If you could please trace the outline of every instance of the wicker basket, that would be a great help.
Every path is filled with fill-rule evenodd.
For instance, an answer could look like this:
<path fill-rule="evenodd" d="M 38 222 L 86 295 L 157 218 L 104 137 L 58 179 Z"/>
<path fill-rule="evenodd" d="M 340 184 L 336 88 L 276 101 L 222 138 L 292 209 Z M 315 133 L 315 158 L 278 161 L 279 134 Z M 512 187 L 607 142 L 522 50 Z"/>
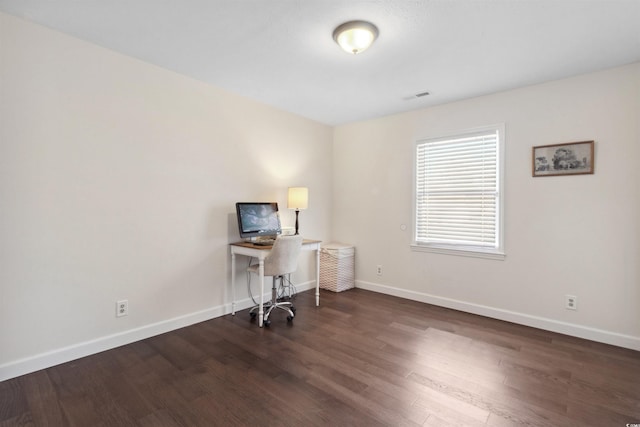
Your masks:
<path fill-rule="evenodd" d="M 336 292 L 341 292 L 355 287 L 355 268 L 354 263 L 355 247 L 339 243 L 329 243 L 322 247 L 320 253 L 320 288 Z"/>

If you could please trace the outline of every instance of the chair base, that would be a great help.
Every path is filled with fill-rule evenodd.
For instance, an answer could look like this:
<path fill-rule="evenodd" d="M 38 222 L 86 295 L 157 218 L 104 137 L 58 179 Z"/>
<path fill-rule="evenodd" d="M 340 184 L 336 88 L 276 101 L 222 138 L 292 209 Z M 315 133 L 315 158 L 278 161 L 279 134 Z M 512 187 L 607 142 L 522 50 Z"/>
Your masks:
<path fill-rule="evenodd" d="M 273 278 L 272 293 L 272 297 L 271 301 L 267 301 L 263 306 L 264 310 L 263 323 L 264 326 L 269 326 L 271 322 L 269 318 L 273 310 L 278 309 L 288 312 L 287 321 L 291 322 L 295 316 L 296 309 L 290 301 L 277 301 L 277 293 L 276 280 L 279 279 L 282 286 L 284 278 L 283 276 L 277 276 Z M 253 320 L 259 314 L 255 312 L 259 309 L 259 305 L 255 305 L 249 312 L 250 316 Z"/>
<path fill-rule="evenodd" d="M 292 321 L 295 316 L 296 309 L 291 302 L 277 302 L 276 304 L 272 304 L 270 300 L 264 307 L 265 310 L 263 320 L 263 325 L 268 326 L 270 325 L 271 321 L 269 318 L 270 314 L 276 309 L 280 309 L 287 312 L 287 320 Z M 254 306 L 249 313 L 252 319 L 257 317 L 257 311 L 260 306 Z"/>

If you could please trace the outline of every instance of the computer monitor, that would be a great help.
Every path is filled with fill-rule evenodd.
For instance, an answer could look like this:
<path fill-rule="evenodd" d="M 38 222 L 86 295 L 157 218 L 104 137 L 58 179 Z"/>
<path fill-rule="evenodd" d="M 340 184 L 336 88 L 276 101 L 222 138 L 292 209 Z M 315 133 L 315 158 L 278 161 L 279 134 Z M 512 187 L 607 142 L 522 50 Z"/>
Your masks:
<path fill-rule="evenodd" d="M 275 202 L 238 202 L 236 206 L 237 217 L 240 236 L 243 238 L 249 238 L 267 236 L 274 237 L 281 234 L 281 225 L 278 210 L 278 204 Z"/>

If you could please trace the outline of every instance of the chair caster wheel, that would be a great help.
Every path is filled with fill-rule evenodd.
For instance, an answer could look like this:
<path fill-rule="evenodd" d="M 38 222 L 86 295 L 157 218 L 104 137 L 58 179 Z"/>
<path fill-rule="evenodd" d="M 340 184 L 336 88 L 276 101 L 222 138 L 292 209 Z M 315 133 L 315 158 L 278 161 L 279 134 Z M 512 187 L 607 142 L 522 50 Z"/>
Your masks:
<path fill-rule="evenodd" d="M 257 317 L 257 313 L 255 312 L 250 312 L 249 314 L 251 319 L 255 319 Z"/>
<path fill-rule="evenodd" d="M 292 322 L 293 318 L 293 316 L 289 316 L 291 315 L 287 316 L 287 320 L 288 322 Z"/>
<path fill-rule="evenodd" d="M 271 323 L 271 320 L 266 320 L 263 322 L 263 326 L 265 327 L 269 327 Z"/>

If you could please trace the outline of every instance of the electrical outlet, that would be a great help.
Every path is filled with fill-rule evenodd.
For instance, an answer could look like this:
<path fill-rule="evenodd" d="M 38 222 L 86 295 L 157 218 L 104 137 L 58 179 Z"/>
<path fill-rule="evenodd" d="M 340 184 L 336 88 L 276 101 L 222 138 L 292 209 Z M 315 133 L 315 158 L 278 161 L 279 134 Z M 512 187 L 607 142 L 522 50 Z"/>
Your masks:
<path fill-rule="evenodd" d="M 121 300 L 116 302 L 116 317 L 120 317 L 129 315 L 128 314 L 128 300 Z"/>
<path fill-rule="evenodd" d="M 382 265 L 378 265 L 376 271 L 378 276 L 382 276 L 383 272 L 382 267 Z"/>
<path fill-rule="evenodd" d="M 577 297 L 572 295 L 566 295 L 566 309 L 575 310 L 577 310 Z"/>

